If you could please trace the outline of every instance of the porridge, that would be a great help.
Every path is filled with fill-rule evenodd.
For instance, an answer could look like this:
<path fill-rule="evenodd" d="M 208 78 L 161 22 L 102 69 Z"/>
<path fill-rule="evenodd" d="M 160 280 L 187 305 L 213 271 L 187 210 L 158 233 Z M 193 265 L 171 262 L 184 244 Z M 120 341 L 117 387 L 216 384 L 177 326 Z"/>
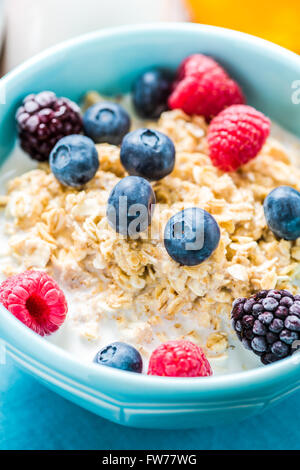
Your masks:
<path fill-rule="evenodd" d="M 99 165 L 93 177 L 80 189 L 61 184 L 47 162 L 31 162 L 22 150 L 17 149 L 2 167 L 2 179 L 7 185 L 1 197 L 2 219 L 1 229 L 2 245 L 0 264 L 3 279 L 30 270 L 41 270 L 50 275 L 64 291 L 68 305 L 68 313 L 64 324 L 48 339 L 84 360 L 92 361 L 97 351 L 114 341 L 128 343 L 138 350 L 146 364 L 155 348 L 170 340 L 186 340 L 196 344 L 202 348 L 215 373 L 224 373 L 259 366 L 259 357 L 246 350 L 238 340 L 231 326 L 230 316 L 234 299 L 248 298 L 256 292 L 264 290 L 286 290 L 295 295 L 300 252 L 300 239 L 291 240 L 280 238 L 270 230 L 264 212 L 264 202 L 271 191 L 280 186 L 287 186 L 300 192 L 300 172 L 295 163 L 300 154 L 300 147 L 297 139 L 272 124 L 272 132 L 255 158 L 234 171 L 225 172 L 212 163 L 209 152 L 207 119 L 199 115 L 189 115 L 181 109 L 163 111 L 158 120 L 146 126 L 171 138 L 176 150 L 175 168 L 166 177 L 150 182 L 157 199 L 149 227 L 133 239 L 116 232 L 107 219 L 107 203 L 113 188 L 128 174 L 120 161 L 120 147 L 114 144 L 96 143 Z M 220 238 L 216 248 L 202 263 L 195 265 L 182 265 L 170 256 L 164 244 L 164 230 L 170 218 L 181 211 L 193 207 L 201 208 L 213 216 L 220 230 Z M 101 97 L 95 92 L 87 94 L 85 109 L 101 101 Z M 132 130 L 141 127 L 141 122 L 137 119 L 132 125 Z M 120 103 L 126 108 L 131 98 L 125 97 Z"/>

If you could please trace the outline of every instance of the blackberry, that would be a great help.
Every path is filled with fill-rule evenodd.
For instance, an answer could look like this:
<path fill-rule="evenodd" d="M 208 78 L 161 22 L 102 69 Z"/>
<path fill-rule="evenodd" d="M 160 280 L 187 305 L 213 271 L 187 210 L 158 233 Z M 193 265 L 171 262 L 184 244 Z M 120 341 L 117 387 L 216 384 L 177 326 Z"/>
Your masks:
<path fill-rule="evenodd" d="M 77 104 L 66 98 L 58 98 L 52 91 L 45 91 L 37 94 L 31 94 L 24 98 L 22 105 L 18 109 L 16 115 L 20 144 L 24 151 L 30 155 L 34 160 L 41 161 L 47 161 L 51 151 L 57 142 L 63 137 L 72 134 L 79 134 L 82 130 L 82 119 L 80 113 L 80 109 Z"/>
<path fill-rule="evenodd" d="M 259 356 L 263 364 L 268 364 L 276 361 L 291 355 L 295 352 L 300 344 L 300 295 L 293 296 L 290 292 L 283 290 L 263 290 L 255 294 L 249 298 L 239 298 L 234 301 L 231 314 L 233 327 L 238 337 L 245 347 Z"/>

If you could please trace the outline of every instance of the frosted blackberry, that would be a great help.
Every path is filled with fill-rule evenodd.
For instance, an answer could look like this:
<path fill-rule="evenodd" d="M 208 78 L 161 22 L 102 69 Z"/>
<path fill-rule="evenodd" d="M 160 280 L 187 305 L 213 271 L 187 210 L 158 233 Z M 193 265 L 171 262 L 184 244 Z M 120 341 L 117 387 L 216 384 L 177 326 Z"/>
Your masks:
<path fill-rule="evenodd" d="M 22 105 L 17 109 L 16 118 L 20 144 L 24 151 L 37 161 L 47 161 L 50 153 L 55 144 L 63 137 L 72 134 L 79 134 L 82 129 L 82 121 L 78 105 L 65 97 L 59 98 L 52 91 L 45 91 L 37 94 L 30 94 L 24 99 Z"/>
<path fill-rule="evenodd" d="M 239 298 L 234 301 L 231 314 L 233 327 L 237 335 L 244 347 L 252 351 L 259 356 L 263 364 L 268 364 L 276 361 L 291 355 L 296 351 L 300 344 L 300 295 L 293 296 L 289 291 L 283 290 L 264 290 L 258 292 L 249 298 Z"/>

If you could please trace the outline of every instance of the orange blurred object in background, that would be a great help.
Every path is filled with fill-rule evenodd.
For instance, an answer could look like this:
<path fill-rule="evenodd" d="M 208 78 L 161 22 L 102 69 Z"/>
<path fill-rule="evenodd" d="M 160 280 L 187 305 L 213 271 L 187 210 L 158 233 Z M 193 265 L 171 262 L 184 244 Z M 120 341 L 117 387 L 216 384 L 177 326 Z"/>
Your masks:
<path fill-rule="evenodd" d="M 271 41 L 300 54 L 300 0 L 252 0 L 248 2 L 241 0 L 184 0 L 190 13 L 191 20 L 195 22 L 225 27 L 255 35 Z"/>

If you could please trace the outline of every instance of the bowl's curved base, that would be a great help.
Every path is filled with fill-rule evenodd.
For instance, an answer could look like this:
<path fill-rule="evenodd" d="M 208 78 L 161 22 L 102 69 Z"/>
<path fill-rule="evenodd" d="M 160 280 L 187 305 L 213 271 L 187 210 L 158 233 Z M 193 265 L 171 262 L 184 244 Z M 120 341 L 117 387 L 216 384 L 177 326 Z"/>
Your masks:
<path fill-rule="evenodd" d="M 31 363 L 26 362 L 19 356 L 15 355 L 13 351 L 7 351 L 15 363 L 24 371 L 33 376 L 51 390 L 68 400 L 103 418 L 124 426 L 147 429 L 163 429 L 170 430 L 195 428 L 221 425 L 246 419 L 264 411 L 296 391 L 300 386 L 298 385 L 281 393 L 272 399 L 264 400 L 247 398 L 247 400 L 218 403 L 207 403 L 203 402 L 186 404 L 183 408 L 182 404 L 168 406 L 159 404 L 137 403 L 119 403 L 109 397 L 93 396 L 79 388 L 79 384 L 68 384 L 45 374 Z"/>

